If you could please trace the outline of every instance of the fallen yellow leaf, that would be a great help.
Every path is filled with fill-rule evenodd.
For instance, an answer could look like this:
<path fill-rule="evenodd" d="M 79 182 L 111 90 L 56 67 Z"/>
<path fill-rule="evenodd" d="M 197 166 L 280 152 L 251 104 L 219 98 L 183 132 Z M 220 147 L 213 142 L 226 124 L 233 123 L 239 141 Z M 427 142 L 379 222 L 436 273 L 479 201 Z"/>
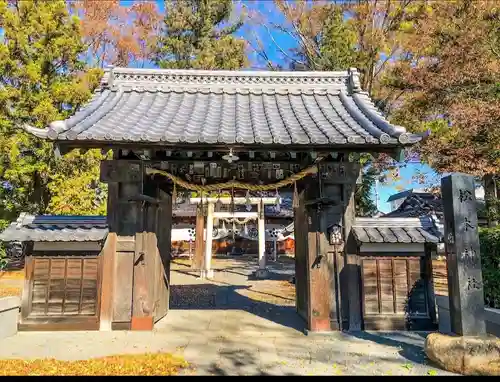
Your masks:
<path fill-rule="evenodd" d="M 145 376 L 164 375 L 176 375 L 180 369 L 186 368 L 188 364 L 183 358 L 166 353 L 146 353 L 144 354 L 134 354 L 110 356 L 106 357 L 75 361 L 64 361 L 53 359 L 39 359 L 31 360 L 9 359 L 0 360 L 0 376 L 44 376 L 51 375 L 74 376 L 97 376 L 102 375 L 106 376 L 137 375 Z"/>

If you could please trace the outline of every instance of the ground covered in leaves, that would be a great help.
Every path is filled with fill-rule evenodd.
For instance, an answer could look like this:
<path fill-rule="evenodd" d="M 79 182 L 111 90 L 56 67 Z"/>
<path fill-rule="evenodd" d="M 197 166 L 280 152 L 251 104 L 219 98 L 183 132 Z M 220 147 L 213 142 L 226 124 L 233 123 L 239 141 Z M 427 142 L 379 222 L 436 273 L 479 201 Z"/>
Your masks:
<path fill-rule="evenodd" d="M 24 270 L 16 270 L 14 271 L 4 271 L 0 272 L 0 298 L 4 297 L 13 296 L 21 296 L 22 292 L 22 286 L 24 278 Z"/>
<path fill-rule="evenodd" d="M 180 357 L 165 353 L 149 353 L 145 354 L 138 354 L 120 355 L 76 361 L 64 361 L 52 359 L 21 360 L 17 359 L 12 359 L 0 360 L 0 376 L 50 376 L 54 375 L 69 376 L 120 376 L 133 375 L 142 376 L 165 375 L 176 375 L 180 370 L 188 367 L 188 363 Z"/>

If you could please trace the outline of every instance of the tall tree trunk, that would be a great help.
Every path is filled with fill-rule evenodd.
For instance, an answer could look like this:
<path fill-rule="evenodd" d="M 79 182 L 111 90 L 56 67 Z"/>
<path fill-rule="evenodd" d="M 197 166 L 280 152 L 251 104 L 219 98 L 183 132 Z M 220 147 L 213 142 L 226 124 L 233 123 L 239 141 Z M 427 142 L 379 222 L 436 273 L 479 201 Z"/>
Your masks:
<path fill-rule="evenodd" d="M 498 216 L 497 205 L 497 189 L 495 179 L 493 174 L 487 174 L 483 176 L 486 206 L 488 223 L 488 227 L 494 227 L 498 225 L 497 214 Z"/>

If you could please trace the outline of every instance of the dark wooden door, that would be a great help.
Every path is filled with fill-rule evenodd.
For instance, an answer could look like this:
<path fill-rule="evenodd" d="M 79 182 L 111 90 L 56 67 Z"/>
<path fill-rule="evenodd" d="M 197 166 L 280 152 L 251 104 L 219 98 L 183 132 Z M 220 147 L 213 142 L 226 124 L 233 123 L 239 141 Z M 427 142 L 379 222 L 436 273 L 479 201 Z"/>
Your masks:
<path fill-rule="evenodd" d="M 423 258 L 402 256 L 394 257 L 379 257 L 374 256 L 362 258 L 362 299 L 363 317 L 365 330 L 384 330 L 423 329 L 430 324 L 429 308 Z"/>
<path fill-rule="evenodd" d="M 100 280 L 100 256 L 62 256 L 31 256 L 27 257 L 26 271 L 28 291 L 23 294 L 23 299 L 21 328 L 41 330 L 72 329 L 91 330 L 99 328 Z"/>

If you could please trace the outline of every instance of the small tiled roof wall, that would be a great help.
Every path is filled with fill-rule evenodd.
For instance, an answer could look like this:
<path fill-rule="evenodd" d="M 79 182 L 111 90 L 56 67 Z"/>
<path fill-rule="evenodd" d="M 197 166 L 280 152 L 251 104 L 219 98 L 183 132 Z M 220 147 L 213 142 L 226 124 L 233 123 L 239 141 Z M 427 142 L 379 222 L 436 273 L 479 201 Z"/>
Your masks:
<path fill-rule="evenodd" d="M 108 233 L 108 230 L 105 216 L 52 216 L 46 215 L 36 216 L 25 214 L 21 214 L 17 221 L 10 224 L 0 235 L 0 241 L 9 242 L 24 242 L 28 241 L 39 242 L 100 241 L 105 239 Z"/>
<path fill-rule="evenodd" d="M 91 142 L 171 144 L 226 144 L 282 146 L 286 145 L 331 147 L 347 145 L 352 146 L 387 146 L 394 147 L 413 144 L 419 141 L 423 136 L 408 133 L 403 127 L 390 124 L 377 109 L 366 92 L 361 91 L 358 72 L 354 69 L 342 72 L 213 71 L 119 68 L 111 68 L 106 71 L 100 88 L 89 103 L 66 120 L 52 122 L 47 129 L 39 129 L 25 125 L 26 130 L 39 137 L 60 142 Z"/>
<path fill-rule="evenodd" d="M 441 233 L 439 231 L 431 217 L 411 218 L 387 218 L 357 218 L 353 226 L 353 234 L 359 243 L 436 243 L 440 242 Z"/>

